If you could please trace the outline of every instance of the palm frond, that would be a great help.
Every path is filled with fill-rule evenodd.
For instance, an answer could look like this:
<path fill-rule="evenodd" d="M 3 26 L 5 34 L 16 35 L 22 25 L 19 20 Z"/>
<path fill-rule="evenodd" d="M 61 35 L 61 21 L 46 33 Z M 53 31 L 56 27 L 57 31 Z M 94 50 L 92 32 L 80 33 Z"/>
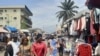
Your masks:
<path fill-rule="evenodd" d="M 58 13 L 57 11 L 57 16 L 59 20 L 58 19 L 58 23 L 62 17 L 63 19 L 63 17 L 65 13 L 64 11 L 59 11 Z"/>
<path fill-rule="evenodd" d="M 65 4 L 67 1 L 68 0 L 65 0 Z"/>
<path fill-rule="evenodd" d="M 74 1 L 72 1 L 67 5 L 71 8 L 74 4 Z"/>
<path fill-rule="evenodd" d="M 61 5 L 64 7 L 66 7 L 66 4 L 63 2 L 61 2 Z"/>
<path fill-rule="evenodd" d="M 66 4 L 69 6 L 69 5 L 71 2 L 71 0 L 68 0 Z"/>
<path fill-rule="evenodd" d="M 57 6 L 60 8 L 64 10 L 65 10 L 65 7 L 61 6 Z"/>
<path fill-rule="evenodd" d="M 75 4 L 74 1 L 70 0 L 66 0 L 63 2 L 61 2 L 61 6 L 57 6 L 63 10 L 56 13 L 59 20 L 57 21 L 60 21 L 62 19 L 66 21 L 68 19 L 72 17 L 77 13 L 79 12 L 76 10 L 74 10 L 78 8 L 78 6 L 73 5 Z"/>
<path fill-rule="evenodd" d="M 78 13 L 78 11 L 74 10 L 71 11 L 74 13 Z"/>
<path fill-rule="evenodd" d="M 78 8 L 80 7 L 77 6 L 72 6 L 71 9 Z"/>

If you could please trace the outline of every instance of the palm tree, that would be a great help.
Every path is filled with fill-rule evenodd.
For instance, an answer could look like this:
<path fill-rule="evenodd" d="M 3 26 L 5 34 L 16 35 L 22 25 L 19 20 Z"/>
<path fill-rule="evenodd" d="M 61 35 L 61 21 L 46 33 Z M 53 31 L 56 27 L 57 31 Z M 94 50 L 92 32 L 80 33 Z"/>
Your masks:
<path fill-rule="evenodd" d="M 59 7 L 63 10 L 57 12 L 57 16 L 59 20 L 58 20 L 59 22 L 62 18 L 62 26 L 63 26 L 65 21 L 70 18 L 72 17 L 77 13 L 79 12 L 76 10 L 75 9 L 79 7 L 75 5 L 74 1 L 70 0 L 66 0 L 63 2 L 61 2 L 61 6 L 57 6 Z"/>

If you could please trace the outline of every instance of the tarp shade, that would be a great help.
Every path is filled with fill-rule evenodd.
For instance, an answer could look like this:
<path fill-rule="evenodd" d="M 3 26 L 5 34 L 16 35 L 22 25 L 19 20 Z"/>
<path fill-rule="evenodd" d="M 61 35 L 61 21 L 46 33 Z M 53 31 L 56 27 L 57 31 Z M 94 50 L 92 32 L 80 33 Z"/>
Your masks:
<path fill-rule="evenodd" d="M 9 32 L 4 29 L 0 27 L 0 33 L 3 32 L 3 33 L 7 33 Z"/>
<path fill-rule="evenodd" d="M 14 27 L 8 26 L 4 27 L 9 31 L 13 32 L 17 32 L 17 29 Z"/>

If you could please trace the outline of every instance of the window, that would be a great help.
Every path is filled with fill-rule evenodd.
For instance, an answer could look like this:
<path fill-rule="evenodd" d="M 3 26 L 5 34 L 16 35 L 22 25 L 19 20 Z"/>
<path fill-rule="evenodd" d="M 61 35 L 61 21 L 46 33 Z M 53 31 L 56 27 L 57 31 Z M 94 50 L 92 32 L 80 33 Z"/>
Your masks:
<path fill-rule="evenodd" d="M 1 13 L 0 13 L 1 16 L 3 14 Z"/>
<path fill-rule="evenodd" d="M 14 17 L 14 20 L 18 19 L 16 18 L 18 17 Z"/>
<path fill-rule="evenodd" d="M 0 20 L 3 20 L 3 17 L 0 17 Z"/>
<path fill-rule="evenodd" d="M 7 10 L 4 11 L 7 12 Z"/>
<path fill-rule="evenodd" d="M 7 17 L 4 18 L 7 19 Z"/>
<path fill-rule="evenodd" d="M 16 10 L 13 11 L 16 12 Z"/>
<path fill-rule="evenodd" d="M 3 10 L 0 10 L 0 12 L 3 12 Z"/>

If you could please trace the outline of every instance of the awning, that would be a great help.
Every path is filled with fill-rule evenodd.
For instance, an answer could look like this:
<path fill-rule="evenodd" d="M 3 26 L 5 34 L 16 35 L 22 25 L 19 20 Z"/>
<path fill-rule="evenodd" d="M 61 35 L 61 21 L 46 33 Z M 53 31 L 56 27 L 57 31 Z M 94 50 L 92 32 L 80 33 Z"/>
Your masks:
<path fill-rule="evenodd" d="M 9 26 L 5 26 L 5 29 L 11 32 L 17 32 L 17 29 L 14 27 Z"/>
<path fill-rule="evenodd" d="M 8 33 L 8 31 L 7 31 L 1 27 L 0 28 L 0 33 Z"/>

